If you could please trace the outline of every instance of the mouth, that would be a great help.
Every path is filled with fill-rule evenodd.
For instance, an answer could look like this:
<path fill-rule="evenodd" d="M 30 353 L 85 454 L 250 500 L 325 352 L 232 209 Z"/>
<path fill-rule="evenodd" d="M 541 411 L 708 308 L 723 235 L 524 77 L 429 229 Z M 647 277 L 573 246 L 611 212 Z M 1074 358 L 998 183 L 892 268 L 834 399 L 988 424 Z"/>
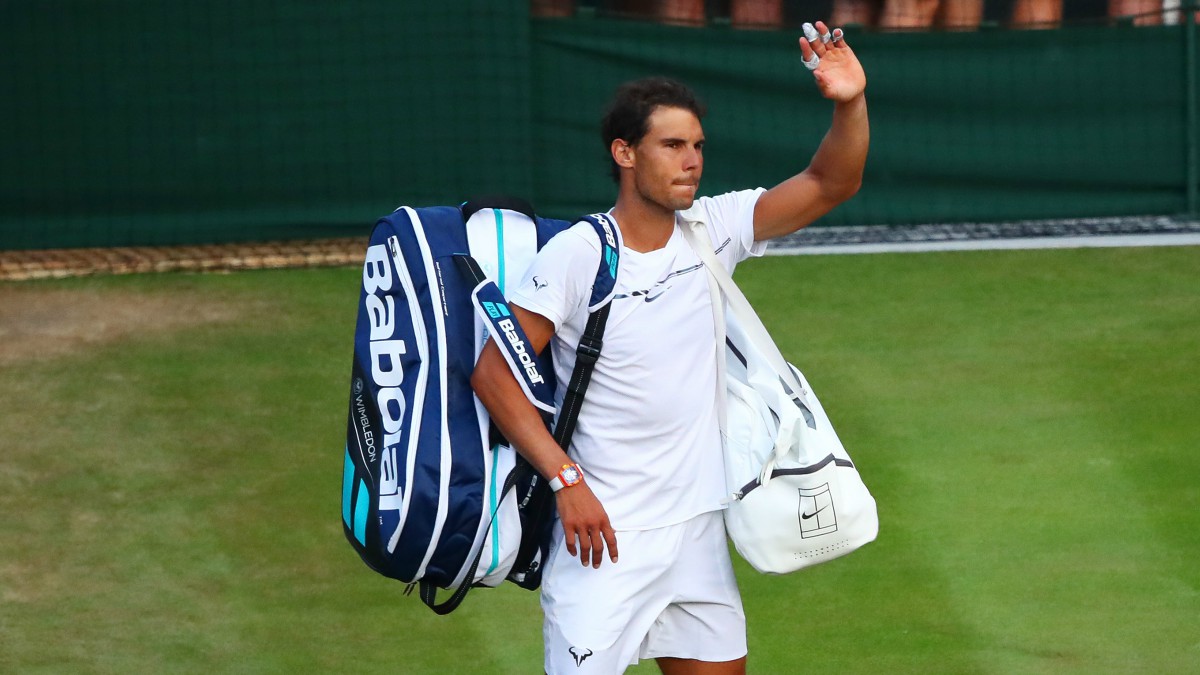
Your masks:
<path fill-rule="evenodd" d="M 685 181 L 681 182 L 674 182 L 672 185 L 673 199 L 676 200 L 676 208 L 685 208 L 690 207 L 695 198 L 698 193 L 698 183 L 695 181 Z"/>

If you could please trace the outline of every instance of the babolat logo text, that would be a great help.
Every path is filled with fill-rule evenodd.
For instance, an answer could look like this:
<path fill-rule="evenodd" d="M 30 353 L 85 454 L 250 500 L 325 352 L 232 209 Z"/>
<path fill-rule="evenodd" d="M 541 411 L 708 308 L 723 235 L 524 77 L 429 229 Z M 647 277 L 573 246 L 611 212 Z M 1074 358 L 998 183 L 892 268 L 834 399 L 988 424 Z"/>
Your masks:
<path fill-rule="evenodd" d="M 512 319 L 504 319 L 497 324 L 503 331 L 508 341 L 526 373 L 532 383 L 539 384 L 544 382 L 534 358 L 529 352 L 524 341 L 517 335 Z"/>
<path fill-rule="evenodd" d="M 387 243 L 368 247 L 363 270 L 364 308 L 370 328 L 370 381 L 378 388 L 375 397 L 381 418 L 384 432 L 383 447 L 399 443 L 401 426 L 407 406 L 401 386 L 405 377 L 401 357 L 408 351 L 404 339 L 395 339 L 398 318 L 394 298 L 389 292 L 398 281 L 394 278 L 392 257 L 400 254 L 398 242 L 393 236 Z M 376 444 L 372 442 L 370 456 L 374 462 Z"/>
<path fill-rule="evenodd" d="M 603 215 L 596 215 L 597 219 L 602 226 L 605 233 L 605 237 L 608 245 L 614 248 L 616 247 L 615 235 L 614 235 L 610 221 Z"/>
<path fill-rule="evenodd" d="M 611 222 L 604 215 L 598 214 L 596 218 L 603 228 L 607 245 L 604 250 L 603 255 L 605 263 L 608 265 L 610 276 L 616 279 L 618 259 L 616 248 L 616 239 Z"/>

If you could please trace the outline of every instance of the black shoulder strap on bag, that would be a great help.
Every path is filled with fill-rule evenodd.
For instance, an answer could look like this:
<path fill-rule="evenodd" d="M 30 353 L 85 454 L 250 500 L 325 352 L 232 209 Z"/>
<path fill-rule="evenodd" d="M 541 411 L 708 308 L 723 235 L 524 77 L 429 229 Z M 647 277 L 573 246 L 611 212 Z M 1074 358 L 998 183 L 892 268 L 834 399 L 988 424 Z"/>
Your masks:
<path fill-rule="evenodd" d="M 576 352 L 576 361 L 563 401 L 557 424 L 554 429 L 554 438 L 561 448 L 568 450 L 577 423 L 579 412 L 595 366 L 599 358 L 603 344 L 603 335 L 612 304 L 607 304 L 590 315 Z"/>
<path fill-rule="evenodd" d="M 581 405 L 603 345 L 603 336 L 611 307 L 619 261 L 620 237 L 619 230 L 606 214 L 596 214 L 582 218 L 594 228 L 600 242 L 601 254 L 588 306 L 589 317 L 576 351 L 576 361 L 563 400 L 554 431 L 554 437 L 562 449 L 567 452 L 576 426 Z"/>

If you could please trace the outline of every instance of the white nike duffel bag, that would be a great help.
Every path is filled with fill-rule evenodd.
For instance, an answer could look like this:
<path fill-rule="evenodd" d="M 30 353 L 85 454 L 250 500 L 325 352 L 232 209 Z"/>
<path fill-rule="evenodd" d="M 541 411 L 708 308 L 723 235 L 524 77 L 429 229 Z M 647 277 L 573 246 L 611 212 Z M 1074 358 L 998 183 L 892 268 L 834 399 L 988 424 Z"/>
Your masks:
<path fill-rule="evenodd" d="M 723 426 L 727 483 L 733 491 L 725 516 L 728 534 L 740 555 L 759 572 L 775 574 L 787 573 L 840 557 L 874 540 L 879 530 L 876 505 L 818 400 L 800 371 L 786 362 L 753 309 L 716 258 L 703 223 L 692 222 L 682 230 L 708 269 L 719 338 L 725 343 L 724 381 L 725 400 Z M 727 303 L 722 314 L 721 294 Z"/>

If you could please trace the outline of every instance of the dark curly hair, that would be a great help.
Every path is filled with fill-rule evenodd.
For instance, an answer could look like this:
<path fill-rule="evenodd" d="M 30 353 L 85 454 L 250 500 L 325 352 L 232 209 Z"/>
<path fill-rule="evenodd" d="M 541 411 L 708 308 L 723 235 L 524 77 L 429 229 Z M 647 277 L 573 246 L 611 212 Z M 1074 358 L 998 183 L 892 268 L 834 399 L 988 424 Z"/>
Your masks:
<path fill-rule="evenodd" d="M 631 145 L 636 145 L 648 131 L 648 121 L 655 109 L 660 106 L 680 108 L 691 111 L 700 120 L 706 113 L 706 107 L 689 87 L 678 81 L 664 77 L 648 77 L 623 84 L 616 91 L 601 124 L 601 133 L 606 151 L 610 150 L 613 140 L 620 139 Z M 619 182 L 619 166 L 610 158 L 610 172 L 614 181 Z"/>

